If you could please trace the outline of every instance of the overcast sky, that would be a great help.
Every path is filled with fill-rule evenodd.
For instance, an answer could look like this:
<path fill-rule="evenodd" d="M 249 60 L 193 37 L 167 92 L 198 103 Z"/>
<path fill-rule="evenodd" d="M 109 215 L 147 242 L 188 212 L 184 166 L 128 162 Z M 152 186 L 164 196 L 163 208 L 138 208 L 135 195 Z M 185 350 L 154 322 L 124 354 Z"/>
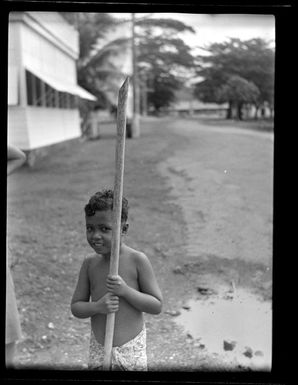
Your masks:
<path fill-rule="evenodd" d="M 184 34 L 184 38 L 187 44 L 194 48 L 207 45 L 214 42 L 221 42 L 232 37 L 240 38 L 242 40 L 247 40 L 252 38 L 259 37 L 272 42 L 274 45 L 275 39 L 275 19 L 273 15 L 234 14 L 198 14 L 176 13 L 158 13 L 153 16 L 159 18 L 163 17 L 181 20 L 186 24 L 193 27 L 197 33 L 193 34 L 189 32 Z M 112 14 L 115 16 L 129 18 L 131 14 Z M 136 18 L 142 16 L 147 14 L 136 14 Z"/>

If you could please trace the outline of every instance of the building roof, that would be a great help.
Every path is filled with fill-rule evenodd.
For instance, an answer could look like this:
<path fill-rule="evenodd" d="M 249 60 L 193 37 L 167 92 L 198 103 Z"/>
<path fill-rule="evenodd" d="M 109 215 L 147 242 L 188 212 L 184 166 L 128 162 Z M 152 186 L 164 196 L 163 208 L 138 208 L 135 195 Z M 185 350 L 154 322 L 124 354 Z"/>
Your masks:
<path fill-rule="evenodd" d="M 170 108 L 177 111 L 182 110 L 187 110 L 191 109 L 195 110 L 206 109 L 210 110 L 222 108 L 227 108 L 229 104 L 225 103 L 221 104 L 215 103 L 205 103 L 195 98 L 192 91 L 192 88 L 188 87 L 183 87 L 183 88 L 176 92 L 176 102 L 174 102 Z"/>
<path fill-rule="evenodd" d="M 79 57 L 79 35 L 77 30 L 70 24 L 64 18 L 59 12 L 36 12 L 11 12 L 9 15 L 9 22 L 23 22 L 31 28 L 37 33 L 41 35 L 61 49 L 66 53 L 76 59 Z"/>

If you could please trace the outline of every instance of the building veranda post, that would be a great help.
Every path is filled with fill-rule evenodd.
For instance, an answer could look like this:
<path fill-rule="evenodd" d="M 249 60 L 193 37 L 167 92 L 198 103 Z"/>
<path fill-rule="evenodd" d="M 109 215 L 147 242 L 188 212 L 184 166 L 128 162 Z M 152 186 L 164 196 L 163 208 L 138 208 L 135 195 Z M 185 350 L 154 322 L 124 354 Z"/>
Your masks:
<path fill-rule="evenodd" d="M 77 138 L 81 136 L 80 121 L 78 106 L 78 98 L 96 101 L 96 98 L 77 84 L 77 78 L 76 61 L 79 55 L 79 38 L 78 31 L 72 26 L 57 12 L 12 12 L 9 16 L 8 57 L 8 143 L 17 146 L 28 154 L 30 164 L 30 156 L 39 150 L 51 145 Z M 35 160 L 33 155 L 31 161 Z"/>

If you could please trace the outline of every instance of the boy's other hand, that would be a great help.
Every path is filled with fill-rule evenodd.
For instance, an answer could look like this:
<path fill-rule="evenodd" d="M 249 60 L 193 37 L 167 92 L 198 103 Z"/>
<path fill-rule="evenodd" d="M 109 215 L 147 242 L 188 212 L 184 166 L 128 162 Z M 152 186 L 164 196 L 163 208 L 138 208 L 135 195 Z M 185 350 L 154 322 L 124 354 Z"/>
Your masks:
<path fill-rule="evenodd" d="M 118 296 L 124 296 L 128 286 L 127 285 L 123 279 L 118 275 L 108 275 L 107 279 L 106 280 L 106 284 L 108 291 L 109 292 L 114 294 Z"/>
<path fill-rule="evenodd" d="M 99 312 L 103 314 L 111 313 L 116 312 L 119 310 L 119 297 L 109 292 L 97 301 L 98 306 L 99 308 Z"/>

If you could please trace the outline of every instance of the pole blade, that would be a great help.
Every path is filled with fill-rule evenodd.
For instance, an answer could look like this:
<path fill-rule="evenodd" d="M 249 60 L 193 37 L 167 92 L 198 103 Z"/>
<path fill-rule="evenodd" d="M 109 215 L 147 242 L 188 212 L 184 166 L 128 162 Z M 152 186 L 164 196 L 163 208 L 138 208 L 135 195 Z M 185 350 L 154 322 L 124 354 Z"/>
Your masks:
<path fill-rule="evenodd" d="M 115 177 L 114 184 L 113 207 L 113 220 L 112 237 L 109 273 L 116 276 L 118 273 L 120 247 L 121 229 L 122 194 L 123 190 L 124 159 L 125 151 L 126 116 L 127 101 L 129 82 L 129 77 L 127 77 L 121 87 L 118 94 L 117 123 L 116 153 L 115 162 Z M 113 344 L 115 317 L 115 313 L 108 313 L 106 319 L 105 341 L 104 348 L 104 357 L 103 370 L 111 370 L 112 348 Z"/>

